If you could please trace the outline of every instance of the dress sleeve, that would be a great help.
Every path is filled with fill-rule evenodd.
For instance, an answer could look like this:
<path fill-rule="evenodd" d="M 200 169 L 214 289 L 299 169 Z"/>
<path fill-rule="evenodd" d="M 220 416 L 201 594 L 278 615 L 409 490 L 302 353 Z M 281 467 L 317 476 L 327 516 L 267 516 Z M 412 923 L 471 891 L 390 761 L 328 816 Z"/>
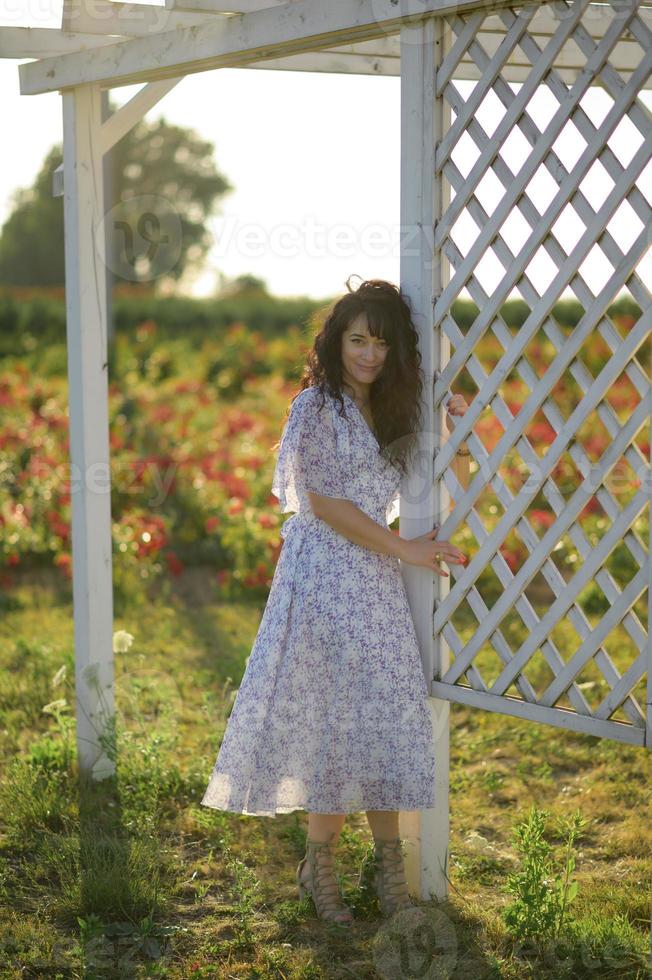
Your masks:
<path fill-rule="evenodd" d="M 271 491 L 279 500 L 281 512 L 296 511 L 310 506 L 307 491 L 339 498 L 347 498 L 330 407 L 328 400 L 320 407 L 318 395 L 309 388 L 301 391 L 292 402 L 281 438 Z"/>

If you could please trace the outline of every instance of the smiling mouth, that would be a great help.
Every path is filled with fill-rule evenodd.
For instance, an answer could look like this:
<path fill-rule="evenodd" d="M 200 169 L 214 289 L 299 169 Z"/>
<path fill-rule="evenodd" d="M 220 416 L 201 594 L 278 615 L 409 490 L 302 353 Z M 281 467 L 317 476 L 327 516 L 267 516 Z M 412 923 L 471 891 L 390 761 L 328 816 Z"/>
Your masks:
<path fill-rule="evenodd" d="M 359 368 L 364 371 L 371 372 L 371 371 L 375 371 L 377 369 L 374 367 L 367 367 L 360 365 Z"/>

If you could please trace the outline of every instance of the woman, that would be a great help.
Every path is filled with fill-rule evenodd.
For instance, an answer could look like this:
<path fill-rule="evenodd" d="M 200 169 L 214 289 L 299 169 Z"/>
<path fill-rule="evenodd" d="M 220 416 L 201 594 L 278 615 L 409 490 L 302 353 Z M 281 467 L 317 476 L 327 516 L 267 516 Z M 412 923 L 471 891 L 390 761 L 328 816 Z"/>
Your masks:
<path fill-rule="evenodd" d="M 308 356 L 300 391 L 292 400 L 280 442 L 272 489 L 283 512 L 294 511 L 281 530 L 283 543 L 263 615 L 202 805 L 241 813 L 272 816 L 301 808 L 309 811 L 306 855 L 297 868 L 298 895 L 311 894 L 319 917 L 350 926 L 352 913 L 342 902 L 333 872 L 333 853 L 347 813 L 365 810 L 375 840 L 376 888 L 385 915 L 411 904 L 405 880 L 398 827 L 398 811 L 434 806 L 434 760 L 428 694 L 416 636 L 401 575 L 399 560 L 445 575 L 439 561 L 464 562 L 461 552 L 447 541 L 435 541 L 437 530 L 407 541 L 387 528 L 397 515 L 399 484 L 417 440 L 422 385 L 418 339 L 408 305 L 396 285 L 372 279 L 347 293 L 334 304 Z M 467 405 L 460 394 L 450 400 L 447 411 L 463 415 Z"/>

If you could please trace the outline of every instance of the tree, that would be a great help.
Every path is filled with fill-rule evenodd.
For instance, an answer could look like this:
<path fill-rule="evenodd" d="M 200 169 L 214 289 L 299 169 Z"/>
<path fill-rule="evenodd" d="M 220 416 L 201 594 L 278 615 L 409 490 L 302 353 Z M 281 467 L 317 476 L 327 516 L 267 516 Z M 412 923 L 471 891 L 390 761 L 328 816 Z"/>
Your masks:
<path fill-rule="evenodd" d="M 112 246 L 107 263 L 113 272 L 113 281 L 151 286 L 166 280 L 179 280 L 187 270 L 200 268 L 212 241 L 206 223 L 220 197 L 234 189 L 215 166 L 213 144 L 200 138 L 194 131 L 168 123 L 162 118 L 151 123 L 143 119 L 112 148 L 111 179 L 105 210 L 105 221 L 109 223 Z M 12 209 L 0 232 L 0 285 L 60 285 L 65 283 L 63 197 L 52 197 L 52 173 L 62 163 L 63 152 L 60 144 L 50 150 L 32 187 L 16 191 L 12 198 Z"/>
<path fill-rule="evenodd" d="M 268 291 L 266 281 L 252 274 L 245 273 L 239 275 L 234 278 L 229 280 L 223 277 L 220 291 L 220 295 L 231 297 L 256 294 L 257 295 L 268 295 Z"/>

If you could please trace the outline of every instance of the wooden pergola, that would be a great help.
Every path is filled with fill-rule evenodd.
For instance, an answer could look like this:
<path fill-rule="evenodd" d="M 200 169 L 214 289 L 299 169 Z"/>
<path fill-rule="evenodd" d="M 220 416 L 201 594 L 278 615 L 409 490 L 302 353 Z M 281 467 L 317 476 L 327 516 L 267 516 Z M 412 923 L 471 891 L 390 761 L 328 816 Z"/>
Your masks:
<path fill-rule="evenodd" d="M 167 0 L 165 7 L 105 0 L 65 0 L 61 29 L 5 28 L 0 33 L 1 56 L 32 61 L 19 65 L 21 94 L 61 91 L 63 107 L 66 286 L 72 493 L 73 582 L 79 765 L 97 779 L 114 771 L 98 739 L 113 717 L 112 602 L 106 283 L 102 249 L 102 162 L 107 151 L 185 75 L 223 67 L 391 75 L 401 77 L 401 285 L 410 298 L 420 333 L 421 363 L 428 378 L 420 472 L 411 474 L 401 489 L 401 534 L 408 538 L 428 532 L 439 518 L 444 540 L 466 523 L 479 545 L 467 568 L 450 568 L 450 581 L 406 565 L 402 570 L 429 683 L 437 763 L 435 808 L 400 814 L 411 890 L 421 898 L 446 898 L 449 845 L 449 704 L 456 702 L 647 748 L 652 747 L 652 644 L 633 605 L 646 593 L 651 608 L 649 545 L 636 528 L 650 501 L 650 466 L 634 439 L 651 420 L 651 374 L 635 356 L 650 334 L 652 299 L 636 268 L 650 246 L 652 207 L 638 183 L 651 155 L 652 119 L 639 93 L 652 86 L 652 5 L 632 0 L 563 0 L 551 3 L 463 0 Z M 447 391 L 462 371 L 471 377 L 479 392 L 445 444 L 440 441 Z M 610 444 L 596 464 L 574 434 L 594 414 L 609 435 Z M 623 372 L 640 398 L 623 425 L 605 394 Z M 623 339 L 605 311 L 625 289 L 642 313 Z M 550 312 L 568 286 L 582 305 L 583 316 L 567 337 Z M 597 292 L 590 289 L 580 267 L 597 244 L 613 269 Z M 606 479 L 624 459 L 640 483 L 622 508 Z M 624 542 L 638 569 L 623 589 L 606 566 L 611 551 Z M 624 630 L 637 654 L 621 674 L 604 644 L 615 628 Z M 542 329 L 557 353 L 541 378 L 527 358 L 528 344 Z M 574 166 L 566 168 L 553 144 L 570 121 L 584 144 Z M 594 580 L 610 604 L 597 626 L 588 620 L 578 595 Z M 589 539 L 579 517 L 590 499 L 597 499 L 609 525 L 597 544 Z M 573 377 L 583 397 L 566 419 L 551 392 L 566 372 Z M 102 122 L 102 90 L 137 83 L 143 88 L 123 106 Z M 610 178 L 611 188 L 596 208 L 580 186 L 597 161 Z M 608 226 L 624 201 L 633 213 L 637 234 L 624 250 Z M 545 457 L 538 456 L 525 431 L 540 410 L 555 433 Z M 478 466 L 464 491 L 448 464 L 465 439 Z M 569 205 L 583 229 L 572 248 L 564 249 L 551 228 Z M 501 317 L 501 305 L 516 289 L 531 311 L 515 335 Z M 598 334 L 613 354 L 595 378 L 579 355 Z M 450 312 L 463 288 L 475 299 L 480 313 L 464 334 Z M 501 395 L 501 384 L 515 370 L 530 392 L 516 416 Z M 516 449 L 530 476 L 515 493 L 499 469 L 506 454 Z M 551 555 L 564 536 L 582 559 L 570 581 L 563 577 Z M 554 114 L 541 129 L 527 108 L 542 85 L 557 99 Z M 474 269 L 490 249 L 505 270 L 490 293 L 480 284 Z M 611 105 L 599 124 L 590 118 L 580 100 L 596 84 L 608 94 Z M 519 532 L 529 556 L 514 572 L 499 549 L 509 531 Z M 493 490 L 503 517 L 488 531 L 475 508 L 486 485 Z M 566 455 L 582 478 L 567 499 L 554 481 L 554 467 Z M 490 452 L 473 428 L 488 407 L 504 431 Z M 527 510 L 538 492 L 546 497 L 554 520 L 539 538 Z M 541 294 L 528 276 L 528 265 L 541 250 L 556 270 Z M 514 652 L 500 622 L 515 609 L 530 631 L 526 641 Z M 572 624 L 579 640 L 571 658 L 563 659 L 552 634 L 562 619 Z M 554 598 L 539 617 L 525 591 L 536 575 L 544 578 Z M 463 213 L 476 223 L 477 237 L 464 255 L 455 243 L 454 224 Z M 501 156 L 501 147 L 514 132 L 528 145 L 516 174 Z M 478 109 L 490 93 L 503 113 L 491 135 L 479 124 Z M 554 179 L 555 192 L 547 203 L 532 199 L 527 186 L 543 170 Z M 625 116 L 636 136 L 624 162 L 610 138 Z M 490 214 L 477 190 L 488 173 L 502 185 L 502 198 Z M 451 619 L 465 602 L 479 625 L 464 644 Z M 503 590 L 489 609 L 476 583 L 488 568 Z M 503 353 L 490 369 L 478 357 L 478 343 L 492 333 Z M 504 223 L 516 213 L 529 230 L 518 250 L 509 245 Z M 475 657 L 490 645 L 500 669 L 489 684 Z M 590 700 L 579 677 L 588 664 L 600 673 L 599 695 Z M 462 172 L 453 155 L 462 137 L 473 142 L 474 161 Z M 525 669 L 537 660 L 552 678 L 545 689 L 536 689 Z M 476 82 L 466 99 L 455 82 L 463 79 Z"/>

